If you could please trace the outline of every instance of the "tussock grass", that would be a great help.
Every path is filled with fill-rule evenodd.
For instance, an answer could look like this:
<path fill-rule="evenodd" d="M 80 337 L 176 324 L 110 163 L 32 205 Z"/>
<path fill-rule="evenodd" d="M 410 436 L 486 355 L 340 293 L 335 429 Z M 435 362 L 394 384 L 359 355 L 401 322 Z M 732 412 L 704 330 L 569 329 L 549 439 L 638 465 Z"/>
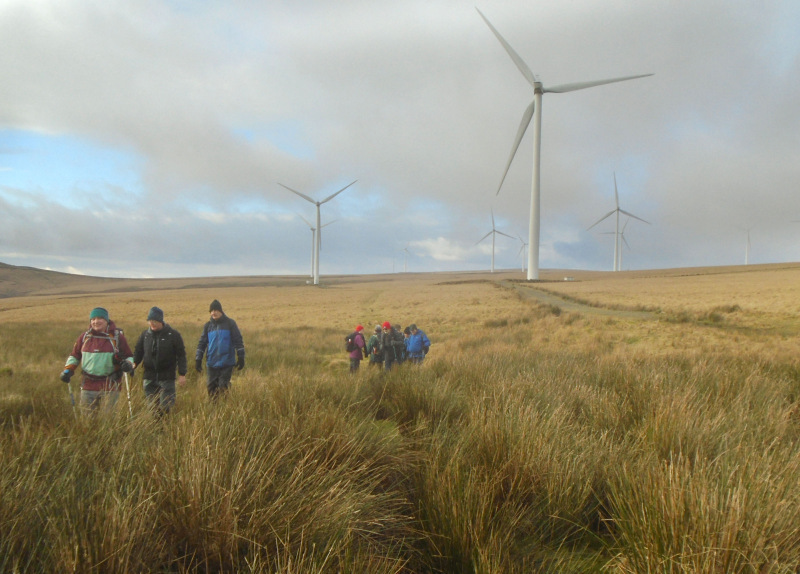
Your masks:
<path fill-rule="evenodd" d="M 301 287 L 203 289 L 115 295 L 89 301 L 81 298 L 14 300 L 0 314 L 7 328 L 0 335 L 0 572 L 380 572 L 796 572 L 800 566 L 800 451 L 800 377 L 790 316 L 778 331 L 753 323 L 747 309 L 692 302 L 691 319 L 682 323 L 554 312 L 486 282 L 435 284 L 419 280 L 414 285 L 378 283 L 318 290 Z M 234 375 L 232 393 L 214 405 L 207 400 L 203 376 L 191 371 L 172 414 L 157 422 L 144 407 L 140 375 L 134 378 L 132 420 L 123 395 L 113 416 L 75 417 L 58 373 L 90 307 L 104 303 L 133 343 L 149 307 L 157 303 L 184 336 L 192 364 L 194 345 L 213 297 L 240 323 L 247 347 L 247 369 Z M 369 326 L 383 319 L 419 324 L 435 342 L 423 366 L 404 365 L 386 374 L 367 366 L 350 376 L 342 338 L 358 322 Z M 720 314 L 728 330 L 696 319 L 702 308 Z"/>

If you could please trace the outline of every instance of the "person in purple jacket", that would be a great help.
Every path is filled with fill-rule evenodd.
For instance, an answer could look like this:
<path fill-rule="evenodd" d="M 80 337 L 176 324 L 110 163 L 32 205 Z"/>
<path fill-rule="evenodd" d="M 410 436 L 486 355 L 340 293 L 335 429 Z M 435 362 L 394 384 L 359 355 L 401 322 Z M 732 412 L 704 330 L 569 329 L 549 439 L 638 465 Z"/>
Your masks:
<path fill-rule="evenodd" d="M 346 338 L 353 341 L 349 346 L 354 348 L 349 352 L 350 364 L 350 372 L 353 373 L 359 370 L 361 359 L 364 358 L 364 353 L 366 346 L 366 344 L 363 333 L 363 326 L 359 324 L 356 327 L 354 332 Z"/>

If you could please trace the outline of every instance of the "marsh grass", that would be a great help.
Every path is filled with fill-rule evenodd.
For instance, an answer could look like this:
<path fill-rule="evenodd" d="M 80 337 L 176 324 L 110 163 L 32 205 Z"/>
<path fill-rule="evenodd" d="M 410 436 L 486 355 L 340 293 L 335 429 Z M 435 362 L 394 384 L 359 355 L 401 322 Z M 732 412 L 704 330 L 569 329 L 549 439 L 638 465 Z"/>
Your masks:
<path fill-rule="evenodd" d="M 0 572 L 323 572 L 796 572 L 800 565 L 800 451 L 800 372 L 785 321 L 780 332 L 751 325 L 746 309 L 709 304 L 733 329 L 728 331 L 692 318 L 684 323 L 592 317 L 540 307 L 488 282 L 405 285 L 401 282 L 321 289 L 287 288 L 163 291 L 153 301 L 138 294 L 90 303 L 82 298 L 18 300 L 2 316 L 5 328 L 0 334 Z M 191 371 L 172 414 L 158 421 L 146 410 L 137 374 L 132 385 L 134 418 L 128 418 L 124 395 L 114 415 L 74 418 L 65 386 L 56 379 L 73 340 L 86 325 L 80 315 L 96 304 L 106 304 L 134 344 L 149 305 L 158 304 L 184 336 L 190 357 L 213 297 L 240 323 L 247 347 L 247 369 L 234 375 L 232 392 L 215 405 L 207 400 L 203 376 Z M 369 326 L 386 317 L 419 324 L 435 342 L 424 366 L 405 365 L 386 374 L 367 366 L 350 376 L 342 339 L 356 321 Z M 49 316 L 65 317 L 63 323 L 37 315 L 39 301 Z"/>

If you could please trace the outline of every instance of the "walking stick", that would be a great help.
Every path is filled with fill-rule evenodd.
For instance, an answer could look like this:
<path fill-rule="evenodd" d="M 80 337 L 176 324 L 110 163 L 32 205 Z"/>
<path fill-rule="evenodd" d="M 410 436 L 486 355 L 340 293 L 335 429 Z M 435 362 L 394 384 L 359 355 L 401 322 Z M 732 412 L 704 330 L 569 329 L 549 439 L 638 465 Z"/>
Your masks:
<path fill-rule="evenodd" d="M 67 385 L 68 387 L 68 391 L 71 402 L 73 413 L 76 419 L 77 419 L 78 415 L 77 414 L 76 408 L 73 391 L 72 390 L 71 383 L 70 381 Z"/>
<path fill-rule="evenodd" d="M 129 380 L 128 373 L 124 373 L 124 377 L 127 395 L 127 399 L 129 408 L 129 418 L 132 418 L 132 411 L 131 400 Z"/>

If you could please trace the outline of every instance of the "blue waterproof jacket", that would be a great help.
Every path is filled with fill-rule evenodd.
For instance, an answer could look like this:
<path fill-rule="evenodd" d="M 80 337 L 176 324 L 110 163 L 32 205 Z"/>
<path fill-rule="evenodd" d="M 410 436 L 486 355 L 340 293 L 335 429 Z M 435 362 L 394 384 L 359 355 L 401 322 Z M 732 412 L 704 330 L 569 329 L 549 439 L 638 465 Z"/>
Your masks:
<path fill-rule="evenodd" d="M 417 330 L 416 334 L 412 333 L 406 340 L 406 348 L 409 356 L 413 358 L 425 357 L 425 350 L 430 346 L 431 342 L 425 333 L 421 330 Z"/>
<path fill-rule="evenodd" d="M 244 346 L 242 336 L 235 321 L 224 314 L 219 320 L 210 319 L 205 325 L 198 344 L 196 354 L 196 360 L 202 359 L 205 352 L 207 366 L 213 368 L 233 367 L 236 363 L 237 356 L 244 357 Z"/>

